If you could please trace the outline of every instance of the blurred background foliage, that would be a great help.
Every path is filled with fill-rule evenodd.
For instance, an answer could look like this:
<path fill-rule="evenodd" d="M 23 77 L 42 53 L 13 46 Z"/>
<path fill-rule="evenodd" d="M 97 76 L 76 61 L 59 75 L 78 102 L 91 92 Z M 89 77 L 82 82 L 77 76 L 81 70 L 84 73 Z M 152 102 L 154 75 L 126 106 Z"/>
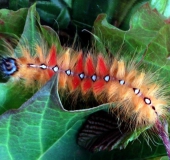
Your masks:
<path fill-rule="evenodd" d="M 0 8 L 5 8 L 16 11 L 21 8 L 29 8 L 33 3 L 37 2 L 36 9 L 40 16 L 41 24 L 51 26 L 54 30 L 58 31 L 59 36 L 62 43 L 72 44 L 74 40 L 75 34 L 78 34 L 79 40 L 78 40 L 82 47 L 89 45 L 90 35 L 86 32 L 82 32 L 83 29 L 86 29 L 92 32 L 93 28 L 93 23 L 97 16 L 101 13 L 107 13 L 107 21 L 111 24 L 122 30 L 128 30 L 130 27 L 130 19 L 133 14 L 143 5 L 147 2 L 149 2 L 152 8 L 156 8 L 161 14 L 167 17 L 170 15 L 169 10 L 169 0 L 128 0 L 70 0 L 43 0 L 39 1 L 33 0 L 0 0 Z"/>

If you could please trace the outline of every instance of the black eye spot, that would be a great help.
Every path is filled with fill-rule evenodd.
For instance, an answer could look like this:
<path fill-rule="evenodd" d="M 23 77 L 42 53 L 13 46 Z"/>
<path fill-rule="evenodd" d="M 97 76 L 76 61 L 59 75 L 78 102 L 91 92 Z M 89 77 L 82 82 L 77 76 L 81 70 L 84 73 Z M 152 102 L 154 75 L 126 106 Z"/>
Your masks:
<path fill-rule="evenodd" d="M 155 110 L 155 108 L 156 107 L 152 106 L 152 109 Z"/>

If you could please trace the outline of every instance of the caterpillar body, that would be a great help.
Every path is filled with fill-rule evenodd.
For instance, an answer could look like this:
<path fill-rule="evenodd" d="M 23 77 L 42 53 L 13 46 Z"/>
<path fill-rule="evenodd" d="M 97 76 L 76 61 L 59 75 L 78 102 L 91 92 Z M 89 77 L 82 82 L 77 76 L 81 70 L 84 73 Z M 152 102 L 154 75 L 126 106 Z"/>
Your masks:
<path fill-rule="evenodd" d="M 9 76 L 15 80 L 24 79 L 25 85 L 29 85 L 36 81 L 42 84 L 46 83 L 54 74 L 59 74 L 59 89 L 64 89 L 68 88 L 69 92 L 80 91 L 82 95 L 88 95 L 89 93 L 93 93 L 97 101 L 117 104 L 116 107 L 110 109 L 111 114 L 116 111 L 125 122 L 127 118 L 135 128 L 138 128 L 146 126 L 154 126 L 157 130 L 159 126 L 155 124 L 162 118 L 167 118 L 168 102 L 164 92 L 161 92 L 161 86 L 153 81 L 152 75 L 148 77 L 147 73 L 138 71 L 133 62 L 128 64 L 124 60 L 115 58 L 108 63 L 108 58 L 100 53 L 96 56 L 88 53 L 85 57 L 81 50 L 80 52 L 75 51 L 70 48 L 64 49 L 63 53 L 58 54 L 55 45 L 53 45 L 47 49 L 43 49 L 45 44 L 40 45 L 37 43 L 34 48 L 35 56 L 31 56 L 31 50 L 27 46 L 21 45 L 20 50 L 22 56 L 18 58 L 13 53 L 9 56 L 3 56 L 0 61 L 0 68 L 4 75 Z"/>

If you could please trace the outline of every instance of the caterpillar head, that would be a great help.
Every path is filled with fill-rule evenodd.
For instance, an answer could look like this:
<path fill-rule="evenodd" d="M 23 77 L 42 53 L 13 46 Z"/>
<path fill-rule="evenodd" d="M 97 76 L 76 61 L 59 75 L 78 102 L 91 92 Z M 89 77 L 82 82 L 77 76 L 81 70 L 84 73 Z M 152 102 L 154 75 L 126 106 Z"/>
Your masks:
<path fill-rule="evenodd" d="M 14 74 L 18 69 L 18 67 L 15 59 L 13 58 L 6 57 L 8 58 L 1 57 L 0 60 L 0 69 L 2 73 L 6 76 L 10 76 Z"/>

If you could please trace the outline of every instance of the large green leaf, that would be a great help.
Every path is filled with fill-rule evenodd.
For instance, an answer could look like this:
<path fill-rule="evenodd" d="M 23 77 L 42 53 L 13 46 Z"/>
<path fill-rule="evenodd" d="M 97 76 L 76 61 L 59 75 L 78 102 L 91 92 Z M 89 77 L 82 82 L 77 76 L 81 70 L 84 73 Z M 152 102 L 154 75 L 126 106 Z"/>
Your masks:
<path fill-rule="evenodd" d="M 108 51 L 115 55 L 121 49 L 121 55 L 124 55 L 127 59 L 131 60 L 131 57 L 135 55 L 138 61 L 142 60 L 143 64 L 146 64 L 155 69 L 161 69 L 161 73 L 160 71 L 161 76 L 166 76 L 168 80 L 170 76 L 168 71 L 170 68 L 170 63 L 168 59 L 167 59 L 169 55 L 170 51 L 169 45 L 170 43 L 170 37 L 168 36 L 170 33 L 170 25 L 166 23 L 165 19 L 155 10 L 152 10 L 149 5 L 150 4 L 146 4 L 140 8 L 132 17 L 130 24 L 130 30 L 126 31 L 123 31 L 115 27 L 108 23 L 106 19 L 106 15 L 103 14 L 99 15 L 94 24 L 94 32 L 98 39 L 95 39 L 97 46 L 98 50 L 102 50 L 104 53 L 104 47 L 110 50 Z M 149 66 L 145 67 L 146 68 Z"/>
<path fill-rule="evenodd" d="M 48 154 L 52 151 L 52 153 L 58 157 L 66 157 L 79 158 L 76 156 L 81 156 L 81 152 L 87 152 L 80 148 L 76 144 L 76 137 L 77 131 L 80 127 L 86 116 L 95 111 L 99 110 L 100 107 L 87 111 L 79 111 L 69 112 L 64 109 L 60 101 L 57 91 L 57 75 L 51 81 L 46 84 L 43 88 L 36 93 L 33 97 L 17 110 L 11 110 L 3 114 L 0 118 L 0 158 L 3 159 L 39 159 L 55 159 Z M 67 145 L 72 148 L 73 147 L 79 148 L 79 151 L 75 150 L 74 155 L 71 150 L 66 150 L 66 152 L 63 150 Z M 71 140 L 69 143 L 69 139 L 74 139 L 74 145 Z M 105 108 L 108 106 L 106 105 L 101 108 Z"/>
<path fill-rule="evenodd" d="M 83 123 L 89 114 L 91 114 L 99 110 L 102 110 L 108 108 L 107 104 L 89 110 L 69 111 L 65 110 L 62 105 L 57 91 L 57 76 L 54 76 L 49 82 L 30 99 L 18 109 L 9 111 L 0 116 L 0 158 L 3 160 L 18 159 L 22 160 L 45 159 L 51 160 L 56 159 L 73 159 L 77 160 L 96 159 L 122 159 L 131 159 L 153 157 L 158 156 L 165 155 L 164 146 L 154 146 L 150 143 L 151 149 L 148 145 L 145 140 L 135 141 L 132 145 L 132 143 L 124 150 L 114 150 L 110 152 L 106 151 L 102 152 L 92 153 L 85 150 L 81 147 L 77 145 L 77 135 L 80 128 Z"/>
<path fill-rule="evenodd" d="M 80 128 L 83 123 L 89 114 L 91 114 L 99 110 L 102 110 L 108 108 L 107 104 L 89 110 L 69 111 L 64 109 L 60 100 L 57 90 L 57 76 L 54 76 L 49 82 L 30 99 L 18 109 L 9 111 L 0 116 L 0 159 L 4 160 L 17 159 L 23 160 L 38 159 L 50 160 L 59 159 L 74 159 L 81 160 L 92 159 L 104 159 L 131 159 L 153 157 L 163 155 L 165 154 L 164 146 L 154 146 L 150 144 L 152 147 L 152 151 L 149 147 L 145 140 L 135 141 L 135 143 L 131 144 L 124 150 L 114 150 L 110 152 L 106 151 L 102 152 L 92 153 L 85 150 L 77 144 L 77 135 Z"/>

